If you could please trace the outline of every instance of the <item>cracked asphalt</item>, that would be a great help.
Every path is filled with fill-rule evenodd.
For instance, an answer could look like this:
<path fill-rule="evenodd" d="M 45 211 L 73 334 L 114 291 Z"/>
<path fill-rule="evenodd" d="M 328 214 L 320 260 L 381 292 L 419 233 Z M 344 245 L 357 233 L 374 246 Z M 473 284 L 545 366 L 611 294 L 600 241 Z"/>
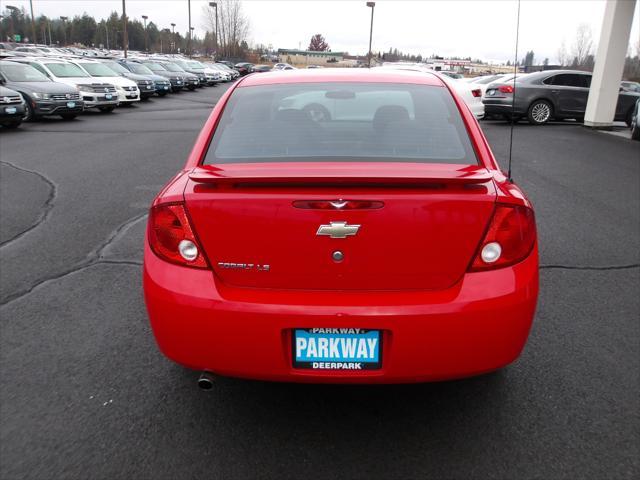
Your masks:
<path fill-rule="evenodd" d="M 88 114 L 71 123 L 49 120 L 24 125 L 20 130 L 0 133 L 0 479 L 64 479 L 283 478 L 568 478 L 637 478 L 640 473 L 640 143 L 585 129 L 568 121 L 544 127 L 515 126 L 513 172 L 536 206 L 541 248 L 541 290 L 538 311 L 528 345 L 520 359 L 500 373 L 459 381 L 407 386 L 361 387 L 275 384 L 222 378 L 208 394 L 196 388 L 197 375 L 171 363 L 158 352 L 147 321 L 141 294 L 141 249 L 147 209 L 155 194 L 183 163 L 204 120 L 225 88 L 220 86 L 119 109 L 112 115 Z M 505 165 L 509 129 L 503 122 L 482 122 L 497 158 Z"/>

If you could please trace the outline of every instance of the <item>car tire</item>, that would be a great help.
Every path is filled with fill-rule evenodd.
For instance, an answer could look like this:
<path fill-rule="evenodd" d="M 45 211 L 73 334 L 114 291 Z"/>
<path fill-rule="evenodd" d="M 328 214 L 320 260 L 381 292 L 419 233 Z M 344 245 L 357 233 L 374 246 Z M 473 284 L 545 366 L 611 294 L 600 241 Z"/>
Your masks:
<path fill-rule="evenodd" d="M 25 97 L 25 113 L 22 119 L 23 122 L 33 121 L 37 119 L 33 108 L 28 98 L 29 97 Z"/>
<path fill-rule="evenodd" d="M 325 122 L 331 120 L 331 115 L 328 109 L 322 105 L 318 103 L 313 103 L 305 106 L 303 110 L 307 115 L 310 119 L 316 122 Z"/>
<path fill-rule="evenodd" d="M 110 113 L 114 111 L 115 107 L 116 106 L 101 106 L 97 108 L 103 113 Z"/>
<path fill-rule="evenodd" d="M 631 127 L 631 138 L 634 140 L 640 140 L 640 124 L 638 124 L 635 120 L 639 117 L 635 116 L 637 117 L 632 118 Z"/>
<path fill-rule="evenodd" d="M 73 113 L 71 114 L 62 114 L 60 115 L 63 120 L 66 121 L 70 121 L 74 120 L 77 116 L 77 114 Z"/>
<path fill-rule="evenodd" d="M 527 116 L 530 124 L 535 125 L 542 125 L 548 122 L 551 118 L 553 114 L 553 107 L 549 101 L 543 100 L 537 100 L 532 102 L 528 109 Z"/>
<path fill-rule="evenodd" d="M 632 126 L 633 116 L 633 109 L 634 108 L 630 109 L 625 117 L 625 122 L 628 128 Z"/>
<path fill-rule="evenodd" d="M 511 123 L 513 121 L 514 124 L 516 124 L 520 121 L 522 117 L 518 116 L 513 116 L 509 114 L 503 114 L 503 118 L 507 123 Z"/>

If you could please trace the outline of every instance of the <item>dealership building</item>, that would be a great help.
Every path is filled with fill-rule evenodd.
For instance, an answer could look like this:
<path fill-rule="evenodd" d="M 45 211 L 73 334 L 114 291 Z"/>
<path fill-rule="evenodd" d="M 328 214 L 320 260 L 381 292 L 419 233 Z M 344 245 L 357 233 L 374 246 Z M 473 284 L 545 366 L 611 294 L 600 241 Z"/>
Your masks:
<path fill-rule="evenodd" d="M 278 49 L 279 62 L 301 65 L 310 65 L 317 64 L 334 63 L 342 61 L 344 57 L 343 52 L 319 51 L 306 51 L 295 49 Z"/>

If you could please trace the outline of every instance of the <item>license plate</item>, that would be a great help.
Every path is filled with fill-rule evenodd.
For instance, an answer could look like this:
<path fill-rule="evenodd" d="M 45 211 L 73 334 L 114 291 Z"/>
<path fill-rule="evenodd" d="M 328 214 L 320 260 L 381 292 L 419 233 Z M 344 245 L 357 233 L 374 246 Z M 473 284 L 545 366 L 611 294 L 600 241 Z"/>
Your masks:
<path fill-rule="evenodd" d="M 106 94 L 105 97 L 106 100 L 110 100 L 112 99 L 112 95 L 110 94 Z"/>
<path fill-rule="evenodd" d="M 182 81 L 177 81 L 178 86 L 179 85 L 182 84 Z"/>
<path fill-rule="evenodd" d="M 495 94 L 495 90 L 489 90 L 488 92 L 487 90 L 487 95 L 490 96 L 494 96 Z"/>
<path fill-rule="evenodd" d="M 382 336 L 380 330 L 370 330 L 355 328 L 313 328 L 309 329 L 294 329 L 292 337 L 293 368 L 321 370 L 369 370 L 380 369 L 382 365 L 381 350 Z"/>
<path fill-rule="evenodd" d="M 76 106 L 75 102 L 67 102 L 67 107 L 70 108 L 74 108 Z"/>
<path fill-rule="evenodd" d="M 10 114 L 15 114 L 17 111 L 18 110 L 14 107 L 6 107 L 5 109 L 5 113 Z"/>
<path fill-rule="evenodd" d="M 137 98 L 137 95 L 135 94 L 130 94 L 128 95 L 127 96 L 127 97 L 133 99 Z"/>
<path fill-rule="evenodd" d="M 164 90 L 168 90 L 170 88 L 168 86 L 164 86 Z"/>

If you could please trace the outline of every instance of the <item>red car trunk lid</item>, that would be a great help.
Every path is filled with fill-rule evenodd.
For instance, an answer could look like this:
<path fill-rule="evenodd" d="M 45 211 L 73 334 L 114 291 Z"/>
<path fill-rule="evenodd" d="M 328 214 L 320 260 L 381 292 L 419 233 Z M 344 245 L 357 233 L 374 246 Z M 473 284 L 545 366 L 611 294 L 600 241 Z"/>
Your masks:
<path fill-rule="evenodd" d="M 240 287 L 318 290 L 375 290 L 444 289 L 456 283 L 465 272 L 472 259 L 493 212 L 496 194 L 490 174 L 482 167 L 472 166 L 401 163 L 288 163 L 284 164 L 239 164 L 202 167 L 194 170 L 185 191 L 186 206 L 198 238 L 218 277 L 227 284 Z"/>

